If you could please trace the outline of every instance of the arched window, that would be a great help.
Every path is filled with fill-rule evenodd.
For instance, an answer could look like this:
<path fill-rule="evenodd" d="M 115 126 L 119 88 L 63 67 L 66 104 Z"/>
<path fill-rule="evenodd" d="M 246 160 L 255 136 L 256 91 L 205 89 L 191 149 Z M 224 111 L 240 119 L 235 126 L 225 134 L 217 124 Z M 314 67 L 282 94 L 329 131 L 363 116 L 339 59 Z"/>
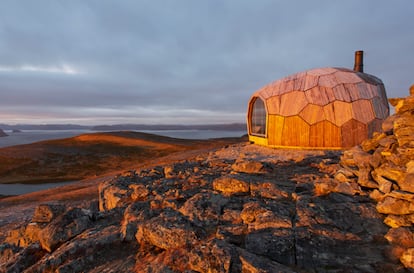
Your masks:
<path fill-rule="evenodd" d="M 256 98 L 253 103 L 251 111 L 250 129 L 250 133 L 253 135 L 261 136 L 265 136 L 266 132 L 266 112 L 264 103 L 262 99 L 258 98 Z"/>

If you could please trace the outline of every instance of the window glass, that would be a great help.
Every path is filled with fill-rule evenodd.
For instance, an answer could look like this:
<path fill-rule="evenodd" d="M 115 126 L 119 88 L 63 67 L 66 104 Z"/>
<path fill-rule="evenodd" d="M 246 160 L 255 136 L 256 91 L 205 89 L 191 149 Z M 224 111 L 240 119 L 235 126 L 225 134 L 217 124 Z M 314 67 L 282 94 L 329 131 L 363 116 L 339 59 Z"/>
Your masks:
<path fill-rule="evenodd" d="M 250 131 L 252 135 L 256 135 L 265 136 L 266 130 L 266 112 L 264 102 L 260 98 L 256 98 L 253 104 L 252 110 L 251 114 Z"/>

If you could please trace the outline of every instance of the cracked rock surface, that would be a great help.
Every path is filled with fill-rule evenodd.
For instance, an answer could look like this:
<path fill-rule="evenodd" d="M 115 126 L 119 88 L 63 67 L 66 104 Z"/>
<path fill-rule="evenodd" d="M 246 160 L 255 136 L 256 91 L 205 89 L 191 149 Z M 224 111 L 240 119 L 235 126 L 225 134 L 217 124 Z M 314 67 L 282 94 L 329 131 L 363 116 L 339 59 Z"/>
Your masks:
<path fill-rule="evenodd" d="M 12 231 L 0 247 L 0 272 L 407 272 L 399 260 L 389 254 L 389 243 L 385 238 L 389 228 L 383 223 L 385 217 L 376 211 L 376 202 L 354 181 L 341 181 L 338 175 L 341 151 L 311 151 L 270 149 L 245 143 L 232 145 L 165 165 L 127 172 L 101 183 L 99 187 L 99 204 L 92 202 L 87 206 L 74 208 L 43 204 L 38 208 L 28 224 Z"/>

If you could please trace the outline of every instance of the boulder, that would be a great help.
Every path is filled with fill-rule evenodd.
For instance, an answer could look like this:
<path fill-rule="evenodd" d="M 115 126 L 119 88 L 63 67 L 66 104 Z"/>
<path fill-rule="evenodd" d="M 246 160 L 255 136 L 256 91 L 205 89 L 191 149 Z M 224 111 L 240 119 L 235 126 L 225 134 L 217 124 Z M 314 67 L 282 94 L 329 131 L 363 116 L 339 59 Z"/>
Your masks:
<path fill-rule="evenodd" d="M 133 201 L 142 201 L 147 200 L 150 193 L 150 191 L 145 185 L 141 184 L 131 184 L 128 188 L 132 190 L 131 197 Z"/>
<path fill-rule="evenodd" d="M 388 214 L 384 220 L 384 223 L 389 226 L 393 228 L 404 227 L 409 227 L 413 225 L 414 223 L 414 214 L 402 215 L 396 215 L 390 214 L 389 216 Z"/>
<path fill-rule="evenodd" d="M 0 245 L 0 252 L 1 256 L 0 261 L 0 272 L 14 273 L 15 272 L 31 272 L 26 270 L 41 259 L 45 254 L 44 250 L 37 244 L 31 244 L 18 252 L 14 249 L 10 248 L 5 248 Z M 16 251 L 18 253 L 12 253 Z"/>
<path fill-rule="evenodd" d="M 266 166 L 264 163 L 254 160 L 249 160 L 244 159 L 240 160 L 236 160 L 236 162 L 231 166 L 233 171 L 237 172 L 253 174 L 266 172 Z"/>
<path fill-rule="evenodd" d="M 411 270 L 414 270 L 414 248 L 410 248 L 406 250 L 402 253 L 402 254 L 400 258 L 401 263 L 407 268 Z"/>
<path fill-rule="evenodd" d="M 134 241 L 137 230 L 138 225 L 146 220 L 150 219 L 153 213 L 154 212 L 150 210 L 150 206 L 148 202 L 136 202 L 131 204 L 125 209 L 122 221 L 121 222 L 121 236 L 123 240 L 128 241 Z"/>
<path fill-rule="evenodd" d="M 90 212 L 86 210 L 78 208 L 74 208 L 69 210 L 63 214 L 57 217 L 53 220 L 40 232 L 39 236 L 39 240 L 42 247 L 45 251 L 51 252 L 57 248 L 58 246 L 72 238 L 81 233 L 86 229 L 90 227 L 92 223 L 91 220 L 92 216 Z"/>
<path fill-rule="evenodd" d="M 397 245 L 406 248 L 414 248 L 414 235 L 412 231 L 407 227 L 401 227 L 397 228 L 391 228 L 384 237 L 388 240 L 388 242 L 394 245 Z"/>
<path fill-rule="evenodd" d="M 184 216 L 188 217 L 188 219 L 194 223 L 199 226 L 204 226 L 217 225 L 220 219 L 224 206 L 230 201 L 226 198 L 219 194 L 215 194 L 210 192 L 202 192 L 194 195 L 193 197 L 189 198 L 179 210 Z"/>
<path fill-rule="evenodd" d="M 65 211 L 65 207 L 64 205 L 56 204 L 42 204 L 36 207 L 32 218 L 32 222 L 41 223 L 48 223 L 50 222 L 59 215 L 63 213 Z"/>
<path fill-rule="evenodd" d="M 251 232 L 258 230 L 274 228 L 291 228 L 292 226 L 291 216 L 292 206 L 288 203 L 277 203 L 272 206 L 267 208 L 262 206 L 256 202 L 250 202 L 245 204 L 243 209 L 240 215 L 244 223 L 248 225 L 248 231 Z"/>
<path fill-rule="evenodd" d="M 99 207 L 100 211 L 110 210 L 117 207 L 127 206 L 127 205 L 132 199 L 131 194 L 136 191 L 134 188 L 129 186 L 133 183 L 127 179 L 129 178 L 127 177 L 123 178 L 115 178 L 111 180 L 100 183 L 98 188 L 99 196 Z M 136 192 L 134 197 L 138 198 Z"/>
<path fill-rule="evenodd" d="M 272 181 L 251 181 L 250 186 L 251 195 L 254 196 L 259 196 L 263 198 L 274 199 L 279 199 L 288 198 L 290 197 L 290 193 L 282 188 Z"/>
<path fill-rule="evenodd" d="M 196 243 L 197 236 L 192 225 L 182 214 L 172 210 L 165 210 L 162 214 L 147 221 L 141 225 L 139 225 L 136 237 L 138 243 L 143 244 L 149 244 L 165 250 L 183 247 Z"/>
<path fill-rule="evenodd" d="M 220 177 L 218 178 L 213 181 L 213 189 L 220 192 L 224 195 L 226 196 L 237 195 L 248 195 L 250 192 L 250 186 L 249 182 L 246 181 L 239 177 L 240 176 L 228 175 L 230 176 L 226 176 Z"/>
<path fill-rule="evenodd" d="M 198 272 L 206 272 L 217 273 L 221 272 L 225 273 L 236 272 L 242 272 L 236 269 L 236 261 L 237 253 L 234 247 L 222 241 L 215 239 L 201 244 L 196 245 L 189 253 L 189 266 L 191 270 Z"/>
<path fill-rule="evenodd" d="M 392 197 L 390 196 L 386 196 L 382 201 L 378 202 L 377 206 L 376 207 L 378 211 L 379 212 L 385 214 L 403 215 L 408 214 L 413 214 L 414 212 L 414 204 L 409 201 Z"/>
<path fill-rule="evenodd" d="M 134 260 L 130 257 L 134 250 L 134 245 L 123 243 L 120 238 L 120 234 L 119 227 L 112 225 L 108 226 L 98 226 L 90 229 L 86 232 L 83 232 L 76 236 L 76 241 L 74 238 L 64 243 L 51 254 L 45 256 L 30 268 L 27 272 L 88 272 L 131 272 L 134 265 Z M 119 257 L 122 257 L 122 263 L 112 261 L 117 261 Z M 94 271 L 96 267 L 103 266 L 99 271 Z"/>

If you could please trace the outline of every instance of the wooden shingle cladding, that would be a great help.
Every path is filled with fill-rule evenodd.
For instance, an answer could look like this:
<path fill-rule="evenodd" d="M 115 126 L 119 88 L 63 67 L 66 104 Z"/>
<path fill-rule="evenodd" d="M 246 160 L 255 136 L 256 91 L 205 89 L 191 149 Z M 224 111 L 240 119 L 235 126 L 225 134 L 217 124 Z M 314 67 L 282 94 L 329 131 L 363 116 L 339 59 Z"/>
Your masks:
<path fill-rule="evenodd" d="M 372 136 L 373 132 L 380 131 L 382 122 L 389 114 L 389 108 L 384 86 L 381 80 L 374 76 L 344 68 L 335 68 L 330 67 L 315 69 L 295 74 L 274 82 L 266 86 L 254 93 L 249 102 L 247 120 L 250 140 L 259 144 L 277 147 L 281 146 L 311 148 L 330 148 L 334 149 L 351 147 Z M 252 107 L 258 98 L 264 103 L 266 125 L 265 134 L 261 135 L 255 134 L 252 125 Z"/>

